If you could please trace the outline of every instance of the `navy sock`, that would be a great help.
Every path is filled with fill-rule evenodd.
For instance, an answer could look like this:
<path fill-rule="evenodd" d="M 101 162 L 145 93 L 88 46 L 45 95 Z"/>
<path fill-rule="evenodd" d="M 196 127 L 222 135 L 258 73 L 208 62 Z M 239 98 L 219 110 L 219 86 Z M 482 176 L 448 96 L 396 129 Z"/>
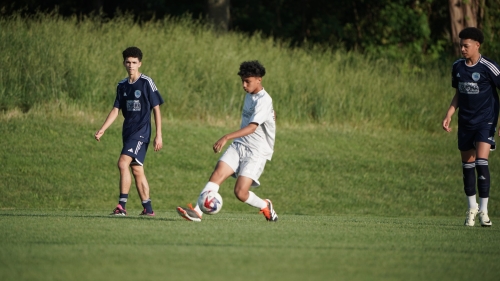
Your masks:
<path fill-rule="evenodd" d="M 476 194 L 475 183 L 476 185 L 475 166 L 475 162 L 462 162 L 463 172 L 463 176 L 464 190 L 466 195 L 468 196 L 472 196 Z"/>
<path fill-rule="evenodd" d="M 125 207 L 127 202 L 128 196 L 128 194 L 124 194 L 120 193 L 119 202 L 119 203 L 123 209 L 127 209 Z"/>
<path fill-rule="evenodd" d="M 147 199 L 147 200 L 142 201 L 142 205 L 146 211 L 146 213 L 150 214 L 153 213 L 152 205 L 151 203 L 151 199 Z"/>
<path fill-rule="evenodd" d="M 488 198 L 489 196 L 490 184 L 490 174 L 489 170 L 488 161 L 487 159 L 479 158 L 477 158 L 475 163 L 477 172 L 477 182 L 479 197 L 482 198 Z"/>

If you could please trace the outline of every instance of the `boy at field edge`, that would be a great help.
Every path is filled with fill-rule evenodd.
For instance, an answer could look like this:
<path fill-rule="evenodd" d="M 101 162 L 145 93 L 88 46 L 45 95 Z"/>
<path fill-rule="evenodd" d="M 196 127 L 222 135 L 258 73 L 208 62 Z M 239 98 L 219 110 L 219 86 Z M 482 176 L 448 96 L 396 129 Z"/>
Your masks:
<path fill-rule="evenodd" d="M 152 206 L 149 191 L 149 186 L 145 174 L 143 165 L 150 140 L 151 134 L 151 111 L 153 111 L 156 128 L 156 135 L 153 142 L 154 150 L 159 151 L 162 147 L 161 118 L 160 105 L 164 102 L 155 84 L 151 78 L 139 72 L 142 62 L 142 53 L 140 49 L 136 47 L 130 47 L 123 51 L 123 64 L 128 74 L 128 77 L 120 81 L 117 86 L 116 97 L 113 108 L 108 115 L 103 125 L 95 134 L 95 138 L 98 142 L 108 127 L 115 121 L 121 108 L 124 119 L 122 133 L 123 147 L 117 164 L 120 174 L 120 180 L 119 184 L 120 192 L 119 201 L 117 206 L 110 215 L 116 215 L 127 216 L 126 205 L 131 184 L 131 179 L 130 168 L 135 179 L 136 187 L 144 209 L 139 215 L 148 216 L 155 216 Z"/>
<path fill-rule="evenodd" d="M 499 99 L 496 88 L 500 88 L 500 68 L 497 63 L 481 55 L 478 51 L 484 39 L 483 33 L 477 28 L 469 27 L 462 30 L 459 34 L 461 50 L 463 57 L 454 63 L 452 69 L 452 85 L 456 91 L 442 124 L 444 131 L 451 132 L 450 126 L 451 118 L 457 108 L 459 108 L 458 117 L 458 145 L 461 155 L 463 175 L 464 190 L 468 200 L 468 209 L 464 226 L 474 226 L 477 215 L 482 226 L 488 227 L 492 225 L 487 209 L 490 187 L 490 174 L 488 164 L 489 151 L 495 149 L 495 142 L 494 138 L 499 112 Z M 476 170 L 477 172 L 477 188 L 479 195 L 479 206 L 476 200 Z"/>
<path fill-rule="evenodd" d="M 243 88 L 246 93 L 243 107 L 241 125 L 239 130 L 223 136 L 213 146 L 213 152 L 219 153 L 228 140 L 234 139 L 232 143 L 220 158 L 208 182 L 200 193 L 211 190 L 217 192 L 221 184 L 230 176 L 236 177 L 236 182 L 234 188 L 234 194 L 241 201 L 261 210 L 267 221 L 276 222 L 278 217 L 274 210 L 271 200 L 267 199 L 263 200 L 250 190 L 251 187 L 256 187 L 260 185 L 259 178 L 263 171 L 267 160 L 271 160 L 274 148 L 276 125 L 272 99 L 262 86 L 262 78 L 266 72 L 264 67 L 257 61 L 248 61 L 241 64 L 238 74 L 241 79 Z M 185 220 L 200 222 L 203 214 L 198 205 L 193 208 L 190 203 L 187 208 L 177 206 L 177 211 Z"/>

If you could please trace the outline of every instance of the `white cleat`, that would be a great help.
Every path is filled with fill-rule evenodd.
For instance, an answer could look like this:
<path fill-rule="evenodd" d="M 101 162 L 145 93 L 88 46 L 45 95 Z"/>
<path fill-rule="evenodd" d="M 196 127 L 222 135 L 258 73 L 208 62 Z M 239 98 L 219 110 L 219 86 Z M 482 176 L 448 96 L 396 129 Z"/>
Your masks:
<path fill-rule="evenodd" d="M 478 209 L 477 207 L 475 208 L 470 208 L 466 213 L 466 218 L 464 224 L 466 226 L 474 226 L 475 222 L 475 218 L 478 213 Z"/>
<path fill-rule="evenodd" d="M 492 226 L 492 223 L 488 216 L 487 212 L 480 211 L 482 212 L 478 212 L 478 214 L 480 221 L 482 227 L 488 227 Z"/>

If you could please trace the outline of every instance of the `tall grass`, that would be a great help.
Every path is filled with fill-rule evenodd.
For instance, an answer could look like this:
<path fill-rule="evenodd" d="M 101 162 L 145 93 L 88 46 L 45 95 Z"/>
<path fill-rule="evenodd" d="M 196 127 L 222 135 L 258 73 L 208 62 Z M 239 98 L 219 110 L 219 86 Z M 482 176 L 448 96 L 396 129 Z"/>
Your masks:
<path fill-rule="evenodd" d="M 274 99 L 275 108 L 281 121 L 292 123 L 333 123 L 370 124 L 374 126 L 436 131 L 452 94 L 448 81 L 448 73 L 434 66 L 422 69 L 403 61 L 395 62 L 350 52 L 312 47 L 308 49 L 293 49 L 283 42 L 262 38 L 259 34 L 249 37 L 235 32 L 221 35 L 200 23 L 186 18 L 168 19 L 139 23 L 125 15 L 106 21 L 98 17 L 76 18 L 63 18 L 55 14 L 40 14 L 26 18 L 16 15 L 0 19 L 0 63 L 3 69 L 0 73 L 0 110 L 19 108 L 27 112 L 36 104 L 62 101 L 86 109 L 109 110 L 114 99 L 116 83 L 127 75 L 121 65 L 121 50 L 136 44 L 144 53 L 142 72 L 152 77 L 166 100 L 164 115 L 171 119 L 224 119 L 239 118 L 243 92 L 237 72 L 241 61 L 257 59 L 263 63 L 268 73 L 264 79 L 264 86 Z"/>

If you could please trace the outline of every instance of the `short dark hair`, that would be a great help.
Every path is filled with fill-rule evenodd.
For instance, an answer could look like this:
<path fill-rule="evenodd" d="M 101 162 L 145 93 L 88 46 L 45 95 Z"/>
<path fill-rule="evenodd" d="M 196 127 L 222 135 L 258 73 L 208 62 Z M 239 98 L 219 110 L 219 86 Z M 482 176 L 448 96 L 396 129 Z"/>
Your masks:
<path fill-rule="evenodd" d="M 142 61 L 142 56 L 143 56 L 142 52 L 139 48 L 135 47 L 129 47 L 122 52 L 124 62 L 128 57 L 138 58 L 139 61 Z"/>
<path fill-rule="evenodd" d="M 265 75 L 266 71 L 264 67 L 259 61 L 255 60 L 256 61 L 246 61 L 242 63 L 241 64 L 239 70 L 238 75 L 243 78 L 252 77 L 262 77 Z"/>
<path fill-rule="evenodd" d="M 471 39 L 476 41 L 482 44 L 484 40 L 484 36 L 481 30 L 477 28 L 473 27 L 466 27 L 468 28 L 464 28 L 459 34 L 459 38 L 462 39 Z"/>

